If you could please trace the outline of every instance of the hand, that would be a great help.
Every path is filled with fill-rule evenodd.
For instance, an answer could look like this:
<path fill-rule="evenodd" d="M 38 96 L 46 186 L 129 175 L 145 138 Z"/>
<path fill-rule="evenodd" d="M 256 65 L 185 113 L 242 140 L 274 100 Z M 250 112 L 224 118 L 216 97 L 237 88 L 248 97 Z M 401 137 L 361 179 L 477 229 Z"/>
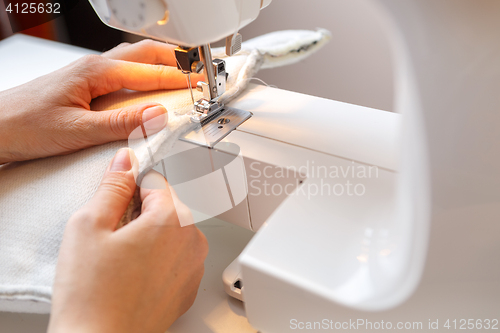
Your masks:
<path fill-rule="evenodd" d="M 98 112 L 90 111 L 90 103 L 93 98 L 124 88 L 143 91 L 163 89 L 175 89 L 187 87 L 187 77 L 176 68 L 176 62 L 172 45 L 146 40 L 135 44 L 123 44 L 101 55 L 88 55 L 61 69 L 20 86 L 0 92 L 0 164 L 13 161 L 18 161 L 69 153 L 92 146 L 127 138 L 131 131 L 146 121 L 165 114 L 165 120 L 158 130 L 166 124 L 167 120 L 165 108 L 157 103 L 150 103 L 131 106 L 115 110 Z M 195 86 L 203 75 L 193 74 L 191 83 Z"/>
<path fill-rule="evenodd" d="M 94 197 L 81 209 L 72 216 L 66 227 L 59 255 L 53 293 L 49 333 L 66 332 L 121 332 L 163 332 L 193 304 L 204 269 L 203 264 L 208 248 L 205 236 L 193 225 L 180 227 L 179 218 L 192 219 L 189 211 L 170 190 L 164 178 L 154 171 L 146 175 L 143 182 L 160 184 L 162 189 L 149 189 L 141 188 L 142 212 L 139 217 L 120 229 L 115 230 L 120 219 L 133 195 L 135 187 L 132 164 L 137 168 L 137 162 L 131 153 L 134 164 L 130 162 L 129 149 L 121 149 L 106 172 L 102 182 Z"/>

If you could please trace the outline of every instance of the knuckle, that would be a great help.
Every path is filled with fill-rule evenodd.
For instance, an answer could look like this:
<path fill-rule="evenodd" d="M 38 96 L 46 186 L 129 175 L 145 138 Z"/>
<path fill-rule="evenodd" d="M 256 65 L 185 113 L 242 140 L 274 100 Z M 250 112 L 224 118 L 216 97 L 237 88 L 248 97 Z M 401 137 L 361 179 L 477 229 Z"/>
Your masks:
<path fill-rule="evenodd" d="M 140 41 L 137 44 L 141 46 L 141 47 L 150 48 L 154 47 L 156 43 L 156 42 L 150 39 L 144 39 Z"/>
<path fill-rule="evenodd" d="M 182 204 L 175 204 L 175 207 L 173 207 L 173 212 L 175 216 L 175 218 L 179 220 L 180 223 L 181 221 L 183 225 L 190 225 L 194 224 L 192 214 L 188 207 L 186 205 Z"/>
<path fill-rule="evenodd" d="M 200 256 L 200 258 L 202 261 L 203 262 L 208 254 L 209 248 L 208 242 L 204 234 L 198 229 L 197 228 L 198 234 L 198 244 Z"/>
<path fill-rule="evenodd" d="M 90 55 L 86 55 L 80 59 L 80 63 L 85 67 L 88 68 L 92 68 L 97 65 L 101 63 L 103 61 L 103 57 L 99 56 L 101 55 L 92 54 L 88 54 Z"/>
<path fill-rule="evenodd" d="M 187 244 L 191 244 L 190 246 L 193 250 L 193 258 L 194 262 L 197 266 L 202 267 L 207 256 L 209 251 L 209 247 L 207 239 L 205 235 L 194 225 L 183 227 L 185 234 L 184 234 L 186 238 Z"/>
<path fill-rule="evenodd" d="M 197 228 L 198 233 L 199 237 L 200 246 L 204 249 L 208 250 L 209 246 L 208 247 L 208 242 L 206 236 Z"/>
<path fill-rule="evenodd" d="M 185 204 L 182 203 L 177 205 L 177 212 L 180 216 L 180 218 L 188 219 L 192 219 L 192 214 L 190 210 Z"/>
<path fill-rule="evenodd" d="M 161 79 L 163 79 L 166 77 L 167 77 L 172 74 L 172 69 L 173 67 L 161 65 L 154 65 Z"/>
<path fill-rule="evenodd" d="M 109 123 L 109 127 L 114 134 L 118 136 L 128 135 L 130 133 L 141 124 L 141 118 L 139 112 L 132 112 L 132 110 L 125 108 L 124 108 L 112 113 L 108 119 Z"/>
<path fill-rule="evenodd" d="M 88 209 L 82 208 L 76 212 L 72 215 L 68 222 L 68 227 L 73 228 L 79 229 L 84 226 L 91 225 L 93 221 L 94 222 L 100 220 L 100 216 L 95 212 Z"/>
<path fill-rule="evenodd" d="M 157 74 L 157 83 L 158 87 L 163 88 L 164 88 L 167 82 L 168 82 L 167 78 L 172 74 L 171 67 L 167 66 L 159 65 L 151 65 L 155 70 Z"/>
<path fill-rule="evenodd" d="M 121 43 L 117 46 L 116 47 L 116 48 L 120 48 L 125 47 L 131 45 L 131 44 L 127 42 L 123 42 Z"/>
<path fill-rule="evenodd" d="M 150 58 L 152 63 L 161 63 L 161 57 L 159 53 L 163 44 L 157 41 L 156 41 L 149 39 L 145 39 L 137 43 L 138 47 L 144 52 L 148 53 L 151 58 Z"/>
<path fill-rule="evenodd" d="M 176 227 L 180 225 L 181 218 L 177 209 L 173 208 L 174 209 L 169 209 L 166 211 L 166 215 L 164 217 L 162 221 L 163 224 L 168 225 L 173 225 Z"/>
<path fill-rule="evenodd" d="M 133 182 L 126 181 L 124 178 L 126 172 L 119 172 L 115 171 L 106 177 L 101 184 L 99 191 L 102 191 L 122 197 L 128 198 L 133 191 L 133 185 L 132 187 Z"/>
<path fill-rule="evenodd" d="M 91 219 L 92 218 L 92 214 L 87 210 L 83 209 L 80 209 L 72 215 L 69 222 L 73 224 L 77 224 L 81 222 L 82 221 L 87 221 Z"/>
<path fill-rule="evenodd" d="M 198 291 L 196 287 L 195 289 L 190 296 L 188 303 L 188 309 L 187 307 L 186 311 L 193 306 L 194 303 L 196 299 Z"/>

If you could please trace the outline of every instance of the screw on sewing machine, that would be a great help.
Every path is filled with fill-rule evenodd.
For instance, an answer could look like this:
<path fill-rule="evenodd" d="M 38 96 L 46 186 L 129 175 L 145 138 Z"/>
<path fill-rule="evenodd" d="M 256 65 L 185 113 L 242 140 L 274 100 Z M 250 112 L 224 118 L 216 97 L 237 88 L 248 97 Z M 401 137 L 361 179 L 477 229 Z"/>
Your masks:
<path fill-rule="evenodd" d="M 217 123 L 218 122 L 220 124 L 226 124 L 230 122 L 230 119 L 222 117 L 223 118 L 218 119 Z"/>
<path fill-rule="evenodd" d="M 241 290 L 242 286 L 242 283 L 240 279 L 239 279 L 235 281 L 233 285 L 234 288 L 237 289 Z"/>

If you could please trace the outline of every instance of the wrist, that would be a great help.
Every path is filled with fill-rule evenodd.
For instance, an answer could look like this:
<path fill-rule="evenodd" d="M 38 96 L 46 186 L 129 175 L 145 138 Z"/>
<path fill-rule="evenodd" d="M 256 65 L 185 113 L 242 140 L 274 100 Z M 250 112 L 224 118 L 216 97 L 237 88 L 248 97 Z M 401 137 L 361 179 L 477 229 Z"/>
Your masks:
<path fill-rule="evenodd" d="M 46 333 L 113 333 L 118 332 L 123 333 L 127 333 L 130 331 L 123 325 L 124 321 L 112 320 L 117 318 L 110 313 L 97 316 L 91 312 L 90 313 L 85 311 L 85 307 L 82 309 L 74 309 L 70 312 L 64 310 L 60 312 L 53 305 L 51 312 L 49 325 Z M 78 311 L 75 313 L 72 311 L 74 310 Z"/>
<path fill-rule="evenodd" d="M 90 322 L 86 321 L 72 324 L 68 323 L 63 323 L 59 322 L 53 323 L 51 318 L 47 332 L 48 333 L 69 333 L 67 332 L 76 333 L 103 333 L 118 332 L 122 331 L 114 331 L 106 330 L 101 327 L 97 326 L 98 327 L 93 327 Z"/>

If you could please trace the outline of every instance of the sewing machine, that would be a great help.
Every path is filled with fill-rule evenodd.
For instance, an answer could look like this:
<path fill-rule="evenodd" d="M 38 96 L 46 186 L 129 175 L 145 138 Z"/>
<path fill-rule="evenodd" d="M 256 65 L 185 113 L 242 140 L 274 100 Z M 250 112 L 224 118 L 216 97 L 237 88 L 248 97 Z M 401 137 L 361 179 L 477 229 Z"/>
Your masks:
<path fill-rule="evenodd" d="M 198 122 L 203 129 L 199 128 L 183 136 L 183 140 L 206 146 L 212 147 L 242 123 L 252 116 L 248 111 L 226 107 L 219 101 L 219 97 L 226 91 L 227 74 L 224 60 L 212 58 L 210 43 L 225 38 L 226 46 L 226 53 L 229 57 L 241 50 L 242 36 L 237 32 L 251 22 L 258 16 L 260 10 L 268 6 L 271 0 L 236 1 L 232 0 L 216 1 L 169 1 L 157 0 L 135 1 L 99 0 L 89 0 L 93 7 L 103 22 L 113 28 L 179 45 L 175 52 L 178 69 L 187 74 L 190 83 L 190 74 L 203 72 L 206 81 L 199 81 L 197 89 L 203 92 L 203 98 L 194 102 L 194 109 L 191 117 L 194 122 Z M 203 13 L 205 18 L 217 18 L 210 20 L 194 19 L 194 13 Z M 199 136 L 200 130 L 205 135 Z"/>
<path fill-rule="evenodd" d="M 222 136 L 242 149 L 246 169 L 256 171 L 251 180 L 258 180 L 259 195 L 248 195 L 241 203 L 219 217 L 225 220 L 258 232 L 240 256 L 225 272 L 223 277 L 227 293 L 244 301 L 249 322 L 262 332 L 286 332 L 334 317 L 341 321 L 349 321 L 389 319 L 395 322 L 403 318 L 414 320 L 407 313 L 420 313 L 425 326 L 434 313 L 428 304 L 440 304 L 440 319 L 495 319 L 494 306 L 459 306 L 465 304 L 457 295 L 464 293 L 479 295 L 498 305 L 498 289 L 493 282 L 500 277 L 499 268 L 486 268 L 468 259 L 470 269 L 462 268 L 459 261 L 453 259 L 453 237 L 469 244 L 467 258 L 481 258 L 485 262 L 496 262 L 498 253 L 480 238 L 470 240 L 465 231 L 476 212 L 472 203 L 481 204 L 484 218 L 477 222 L 484 230 L 496 228 L 486 216 L 498 216 L 498 192 L 493 185 L 498 183 L 499 158 L 483 149 L 488 142 L 499 142 L 498 133 L 479 119 L 488 119 L 497 124 L 499 118 L 486 111 L 492 105 L 499 105 L 492 90 L 499 81 L 483 87 L 481 106 L 472 117 L 465 106 L 433 93 L 435 78 L 444 86 L 450 83 L 445 76 L 457 72 L 475 47 L 460 47 L 460 62 L 450 64 L 447 60 L 456 56 L 453 46 L 448 48 L 438 31 L 457 31 L 455 42 L 462 46 L 472 43 L 479 48 L 488 48 L 487 35 L 492 41 L 499 27 L 487 29 L 480 22 L 498 12 L 498 5 L 488 2 L 482 18 L 474 16 L 468 24 L 482 37 L 475 40 L 459 35 L 461 14 L 470 12 L 467 3 L 448 2 L 450 12 L 442 10 L 438 21 L 431 2 L 381 0 L 373 2 L 393 38 L 398 61 L 398 110 L 405 111 L 405 118 L 389 113 L 383 115 L 364 108 L 258 86 L 254 86 L 230 106 L 242 111 L 233 128 Z M 216 100 L 223 91 L 225 76 L 223 63 L 211 60 L 209 43 L 227 37 L 228 53 L 237 51 L 239 41 L 238 30 L 253 20 L 268 1 L 135 1 L 90 0 L 103 22 L 116 28 L 182 45 L 178 50 L 179 68 L 186 72 L 200 72 L 203 62 L 205 82 L 200 85 L 205 97 L 196 103 L 196 111 L 201 123 L 223 109 Z M 462 177 L 482 186 L 473 193 L 481 193 L 479 198 L 461 188 L 461 195 L 448 187 L 450 183 L 459 184 Z M 337 185 L 354 184 L 352 195 L 312 195 L 312 189 L 349 190 Z M 475 89 L 471 82 L 485 79 L 479 70 L 470 82 L 461 81 L 466 90 L 455 89 L 453 96 Z M 209 154 L 232 154 L 216 138 L 207 145 L 214 149 Z M 265 195 L 264 184 L 267 179 L 267 189 L 293 187 L 293 192 Z M 335 167 L 341 178 L 322 176 L 323 167 Z M 457 163 L 464 162 L 456 173 L 446 171 L 457 169 L 442 157 L 447 156 Z M 424 278 L 421 284 L 428 248 L 432 250 Z M 426 54 L 431 46 L 438 48 L 431 62 Z M 499 69 L 493 57 L 481 65 Z M 433 226 L 434 239 L 428 240 L 431 217 L 437 224 Z M 210 21 L 193 19 L 195 13 L 203 13 L 204 18 L 216 18 Z M 471 135 L 467 139 L 456 134 L 463 128 Z M 276 176 L 281 170 L 296 170 L 284 177 Z M 458 141 L 443 140 L 443 130 Z M 443 69 L 443 63 L 452 69 L 437 73 L 433 68 Z M 375 172 L 361 179 L 358 171 Z M 446 114 L 454 108 L 454 122 Z M 381 315 L 358 311 L 385 311 Z M 354 192 L 360 183 L 365 191 Z M 266 100 L 264 107 L 257 100 Z"/>

